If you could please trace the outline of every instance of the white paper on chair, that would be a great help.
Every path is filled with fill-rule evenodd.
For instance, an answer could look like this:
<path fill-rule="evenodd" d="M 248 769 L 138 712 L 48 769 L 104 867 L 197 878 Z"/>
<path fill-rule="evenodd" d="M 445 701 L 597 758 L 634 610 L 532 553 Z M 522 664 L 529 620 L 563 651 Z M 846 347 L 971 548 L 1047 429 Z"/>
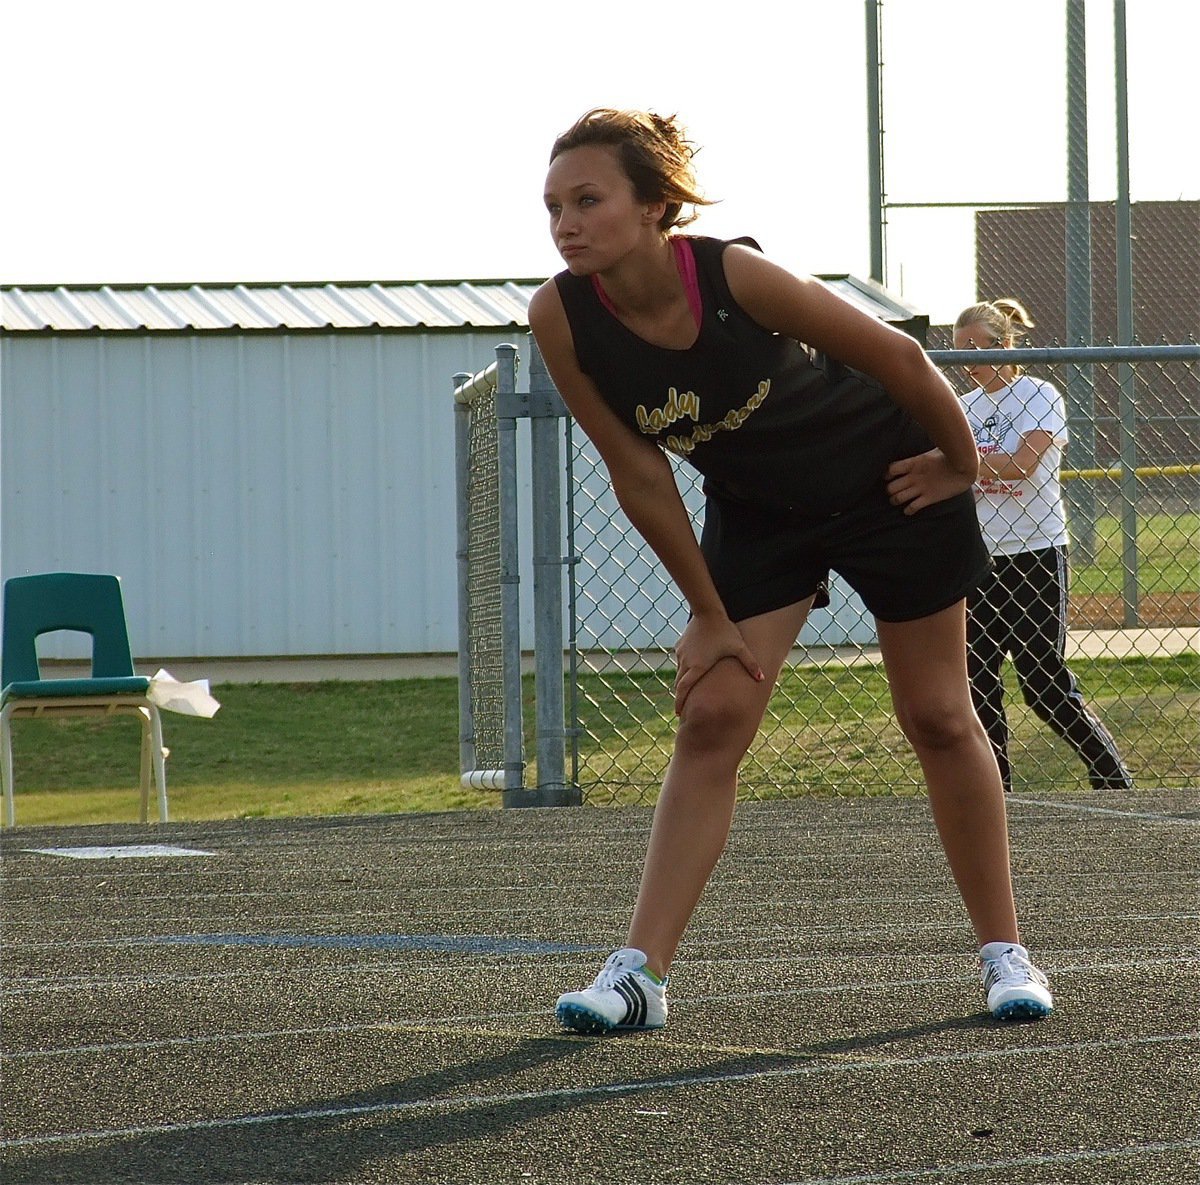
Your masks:
<path fill-rule="evenodd" d="M 210 694 L 209 681 L 205 679 L 183 682 L 177 681 L 166 669 L 160 669 L 151 679 L 146 697 L 161 709 L 181 714 L 210 718 L 215 715 L 220 706 L 219 702 Z"/>

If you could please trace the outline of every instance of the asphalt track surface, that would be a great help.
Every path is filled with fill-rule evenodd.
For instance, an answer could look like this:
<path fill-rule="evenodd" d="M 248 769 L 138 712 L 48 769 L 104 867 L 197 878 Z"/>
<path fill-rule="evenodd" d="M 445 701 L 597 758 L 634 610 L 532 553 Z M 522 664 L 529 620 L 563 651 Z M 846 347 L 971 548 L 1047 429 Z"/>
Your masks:
<path fill-rule="evenodd" d="M 585 984 L 623 933 L 651 817 L 645 808 L 526 810 L 408 816 L 13 830 L 0 841 L 3 900 L 3 1183 L 513 1182 L 564 1185 L 595 1182 L 850 1183 L 1190 1183 L 1200 1180 L 1200 1017 L 1197 945 L 1200 797 L 1194 789 L 1013 799 L 1010 803 L 1016 882 L 1026 939 L 1051 977 L 1059 1008 L 1044 1022 L 1000 1026 L 982 1013 L 971 938 L 922 800 L 803 800 L 740 806 L 731 843 L 673 968 L 670 1025 L 658 1033 L 592 1039 L 560 1033 L 551 1013 L 558 992 Z M 208 854 L 84 858 L 31 850 L 163 843 Z"/>

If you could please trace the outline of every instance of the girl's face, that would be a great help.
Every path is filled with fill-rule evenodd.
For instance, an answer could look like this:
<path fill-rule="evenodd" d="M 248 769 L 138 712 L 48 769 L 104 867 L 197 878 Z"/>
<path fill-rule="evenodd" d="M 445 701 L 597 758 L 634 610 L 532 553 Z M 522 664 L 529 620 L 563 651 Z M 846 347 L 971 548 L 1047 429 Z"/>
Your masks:
<path fill-rule="evenodd" d="M 551 163 L 546 179 L 544 201 L 550 217 L 550 233 L 571 274 L 586 275 L 608 270 L 641 243 L 650 231 L 657 238 L 657 223 L 663 212 L 664 203 L 644 203 L 636 197 L 632 184 L 621 167 L 615 149 L 604 146 L 584 146 L 563 152 Z"/>
<path fill-rule="evenodd" d="M 957 350 L 1006 348 L 1006 343 L 995 338 L 985 325 L 978 323 L 955 329 L 953 335 L 953 347 Z M 974 383 L 988 393 L 994 393 L 1010 383 L 1013 372 L 1010 366 L 997 367 L 983 364 L 967 363 L 963 368 Z"/>

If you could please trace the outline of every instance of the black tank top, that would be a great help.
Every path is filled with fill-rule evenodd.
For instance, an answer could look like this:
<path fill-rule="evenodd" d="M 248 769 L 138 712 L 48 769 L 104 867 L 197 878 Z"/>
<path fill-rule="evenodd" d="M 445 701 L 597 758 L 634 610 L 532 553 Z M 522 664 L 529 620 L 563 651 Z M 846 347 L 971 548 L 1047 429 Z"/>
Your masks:
<path fill-rule="evenodd" d="M 689 462 L 706 477 L 705 490 L 718 496 L 814 515 L 836 514 L 883 488 L 885 468 L 892 461 L 931 449 L 928 436 L 873 378 L 832 361 L 814 362 L 807 349 L 793 339 L 765 330 L 737 305 L 727 285 L 722 259 L 728 241 L 690 236 L 703 312 L 699 335 L 692 348 L 675 350 L 652 345 L 629 330 L 603 305 L 591 278 L 562 272 L 554 278 L 569 322 L 580 367 L 595 382 L 603 398 L 623 422 Z M 757 247 L 752 239 L 731 240 Z"/>

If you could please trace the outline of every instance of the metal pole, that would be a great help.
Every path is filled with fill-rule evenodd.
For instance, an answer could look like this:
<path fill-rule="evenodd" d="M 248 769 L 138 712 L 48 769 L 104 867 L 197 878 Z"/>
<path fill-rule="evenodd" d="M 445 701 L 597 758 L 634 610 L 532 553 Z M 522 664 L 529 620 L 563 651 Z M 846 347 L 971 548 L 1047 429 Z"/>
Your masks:
<path fill-rule="evenodd" d="M 537 778 L 539 800 L 543 806 L 579 805 L 565 778 L 565 720 L 564 691 L 562 489 L 559 420 L 566 412 L 533 340 L 529 338 L 529 381 L 534 602 Z"/>
<path fill-rule="evenodd" d="M 568 738 L 570 738 L 571 766 L 570 780 L 574 795 L 582 802 L 582 790 L 579 779 L 580 757 L 578 638 L 578 584 L 576 573 L 579 560 L 575 544 L 575 492 L 573 419 L 568 415 L 563 421 L 566 486 L 566 539 L 565 570 L 567 578 L 567 601 L 568 627 L 567 646 L 569 654 L 568 672 L 570 685 Z"/>
<path fill-rule="evenodd" d="M 885 204 L 882 108 L 882 65 L 880 19 L 882 0 L 866 0 L 867 98 L 870 224 L 870 277 L 881 284 L 885 284 Z"/>
<path fill-rule="evenodd" d="M 1117 164 L 1116 257 L 1118 345 L 1133 345 L 1134 337 L 1131 204 L 1129 168 L 1127 49 L 1125 0 L 1114 0 L 1114 24 Z M 1119 384 L 1120 454 L 1123 473 L 1121 481 L 1123 620 L 1127 628 L 1139 625 L 1138 601 L 1137 496 L 1138 490 L 1136 432 L 1136 382 L 1133 366 L 1123 362 L 1118 365 Z"/>
<path fill-rule="evenodd" d="M 1092 338 L 1090 200 L 1089 196 L 1085 0 L 1066 0 L 1068 198 L 1066 208 L 1065 260 L 1066 276 L 1066 346 L 1089 345 Z M 1071 433 L 1069 452 L 1072 468 L 1095 467 L 1094 383 L 1091 369 L 1072 366 L 1067 367 L 1066 400 Z M 1089 563 L 1095 554 L 1094 495 L 1081 483 L 1072 483 L 1067 496 L 1068 516 L 1077 553 L 1082 563 Z"/>
<path fill-rule="evenodd" d="M 476 769 L 476 763 L 470 644 L 469 571 L 469 439 L 470 405 L 456 399 L 454 403 L 456 526 L 458 689 L 460 774 Z M 457 373 L 452 380 L 454 390 L 472 376 L 468 373 Z"/>
<path fill-rule="evenodd" d="M 497 414 L 498 448 L 502 676 L 504 705 L 504 806 L 536 805 L 536 796 L 524 790 L 524 754 L 521 668 L 516 433 L 516 416 Z M 509 343 L 496 346 L 497 368 L 496 404 L 498 408 L 511 406 L 516 389 L 517 349 Z"/>

